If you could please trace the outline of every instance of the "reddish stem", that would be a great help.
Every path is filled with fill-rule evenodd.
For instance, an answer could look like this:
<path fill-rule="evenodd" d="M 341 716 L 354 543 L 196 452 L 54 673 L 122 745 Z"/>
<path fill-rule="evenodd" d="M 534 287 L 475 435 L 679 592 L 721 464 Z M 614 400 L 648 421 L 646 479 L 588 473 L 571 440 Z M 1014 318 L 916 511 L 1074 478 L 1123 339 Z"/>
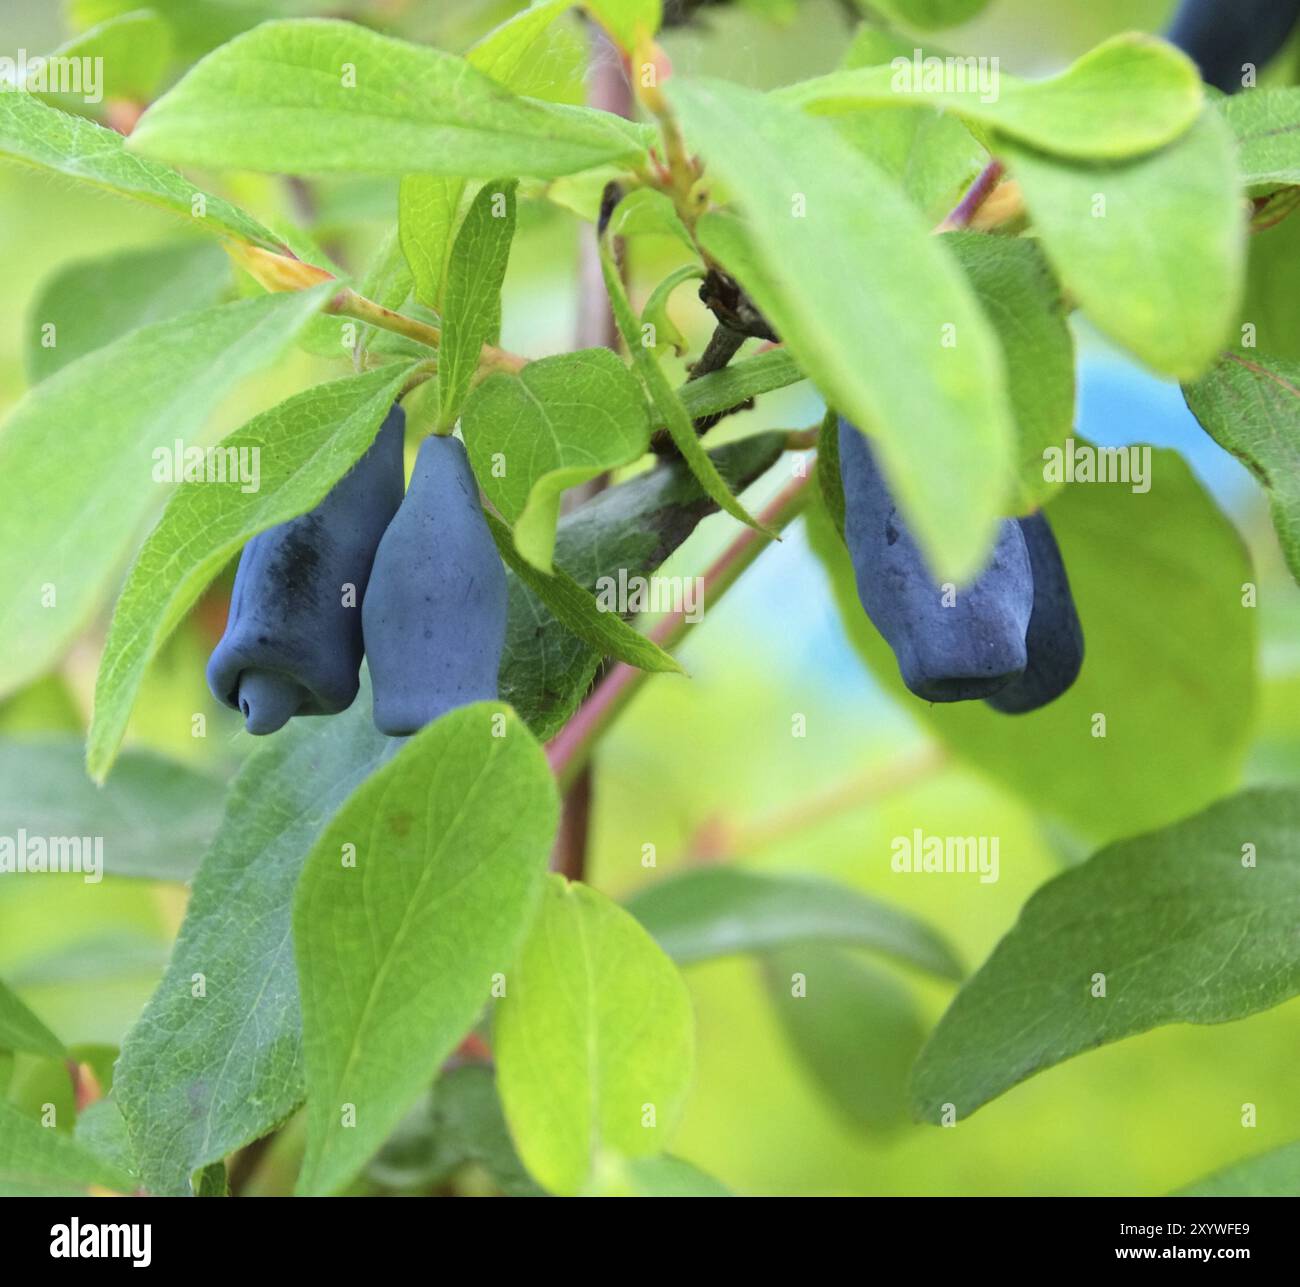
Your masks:
<path fill-rule="evenodd" d="M 576 342 L 578 348 L 606 347 L 618 351 L 620 338 L 604 284 L 597 229 L 584 227 L 579 249 L 578 309 Z M 551 859 L 551 868 L 571 880 L 584 879 L 589 839 L 592 789 L 589 773 L 579 773 L 567 786 L 562 805 L 560 824 Z M 622 61 L 604 32 L 591 22 L 589 103 L 594 107 L 630 119 L 634 106 L 630 83 Z M 566 498 L 566 510 L 592 497 L 607 486 L 608 475 L 602 475 L 571 491 Z"/>
<path fill-rule="evenodd" d="M 620 661 L 611 669 L 561 731 L 546 746 L 549 763 L 562 788 L 571 783 L 584 766 L 597 739 L 646 680 L 648 673 Z M 746 527 L 707 570 L 703 578 L 704 600 L 721 595 L 757 557 L 770 539 L 755 529 Z M 810 473 L 787 484 L 759 515 L 760 522 L 775 531 L 784 526 L 801 510 Z M 650 639 L 668 649 L 683 637 L 690 626 L 684 606 L 681 611 L 668 614 L 649 633 Z"/>

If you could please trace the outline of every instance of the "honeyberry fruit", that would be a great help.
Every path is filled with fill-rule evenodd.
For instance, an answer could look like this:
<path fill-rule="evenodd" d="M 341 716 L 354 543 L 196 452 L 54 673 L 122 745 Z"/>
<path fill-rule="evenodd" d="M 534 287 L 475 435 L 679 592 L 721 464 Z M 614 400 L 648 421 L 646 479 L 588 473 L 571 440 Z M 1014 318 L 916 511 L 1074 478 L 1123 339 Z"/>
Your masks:
<path fill-rule="evenodd" d="M 478 488 L 463 444 L 450 436 L 433 436 L 422 442 L 408 492 L 380 543 L 362 613 L 365 644 L 374 695 L 374 720 L 380 731 L 392 736 L 410 735 L 453 708 L 498 696 L 498 672 L 504 647 L 507 610 L 507 578 L 482 510 Z"/>
<path fill-rule="evenodd" d="M 953 588 L 936 583 L 897 508 L 869 444 L 854 425 L 840 417 L 838 443 L 845 508 L 845 536 L 863 609 L 895 653 L 903 681 L 915 695 L 931 702 L 952 702 L 985 698 L 1005 687 L 1027 668 L 1026 634 L 1033 607 L 1033 582 L 1028 551 L 1019 525 L 1014 519 L 1002 522 L 989 563 L 968 586 Z"/>

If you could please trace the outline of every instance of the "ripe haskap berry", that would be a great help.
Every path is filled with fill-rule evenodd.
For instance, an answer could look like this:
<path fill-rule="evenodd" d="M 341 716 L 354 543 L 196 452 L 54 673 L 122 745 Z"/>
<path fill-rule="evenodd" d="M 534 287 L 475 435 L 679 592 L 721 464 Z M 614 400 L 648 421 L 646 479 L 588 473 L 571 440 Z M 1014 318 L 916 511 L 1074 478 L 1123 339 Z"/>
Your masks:
<path fill-rule="evenodd" d="M 405 413 L 394 405 L 368 451 L 313 510 L 252 538 L 243 552 L 235 579 L 226 631 L 207 664 L 207 680 L 215 697 L 243 714 L 250 734 L 275 733 L 294 715 L 332 714 L 347 708 L 356 696 L 363 649 L 360 608 L 379 541 L 402 500 Z"/>
<path fill-rule="evenodd" d="M 436 435 L 422 442 L 408 493 L 380 543 L 363 609 L 364 638 L 374 694 L 374 719 L 379 730 L 394 737 L 411 734 L 453 708 L 498 696 L 498 672 L 504 647 L 507 610 L 507 577 L 482 511 L 478 488 L 461 441 Z"/>
<path fill-rule="evenodd" d="M 1019 714 L 1031 712 L 1047 705 L 1070 688 L 1082 667 L 1084 652 L 1083 633 L 1058 545 L 1047 518 L 1040 513 L 1018 520 L 1030 558 L 1034 589 L 1033 608 L 1026 637 L 1028 662 L 1024 673 L 987 699 L 988 704 L 1002 713 Z"/>
<path fill-rule="evenodd" d="M 1002 522 L 990 562 L 972 583 L 948 594 L 933 579 L 916 544 L 905 527 L 867 441 L 853 425 L 840 418 L 838 439 L 845 508 L 845 536 L 864 610 L 895 653 L 904 682 L 916 696 L 936 703 L 986 698 L 1019 676 L 1027 666 L 1026 635 L 1033 607 L 1033 583 L 1029 556 L 1019 524 L 1014 519 Z"/>
<path fill-rule="evenodd" d="M 1205 81 L 1228 94 L 1243 88 L 1243 75 L 1246 64 L 1261 69 L 1280 51 L 1300 17 L 1300 0 L 1184 0 L 1168 30 L 1168 39 L 1187 53 L 1197 64 Z"/>

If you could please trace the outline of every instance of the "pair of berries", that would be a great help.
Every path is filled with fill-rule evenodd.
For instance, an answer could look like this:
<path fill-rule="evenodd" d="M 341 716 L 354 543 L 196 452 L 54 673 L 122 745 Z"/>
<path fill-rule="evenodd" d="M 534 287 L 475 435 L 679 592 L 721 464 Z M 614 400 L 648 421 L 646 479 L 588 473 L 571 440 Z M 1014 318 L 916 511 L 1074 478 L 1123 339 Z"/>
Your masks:
<path fill-rule="evenodd" d="M 506 628 L 507 586 L 505 572 L 483 515 L 478 489 L 462 443 L 450 437 L 430 437 L 421 444 L 409 489 L 404 489 L 404 412 L 394 405 L 369 450 L 313 510 L 256 536 L 244 550 L 236 576 L 226 630 L 208 663 L 207 678 L 215 697 L 242 713 L 250 734 L 274 733 L 295 715 L 333 714 L 348 708 L 357 694 L 362 654 L 369 660 L 376 727 L 389 736 L 409 735 L 457 705 L 496 698 Z"/>
<path fill-rule="evenodd" d="M 1016 714 L 1037 710 L 1065 692 L 1075 680 L 1083 661 L 1083 635 L 1060 553 L 1048 521 L 1041 513 L 1002 521 L 989 563 L 967 587 L 946 589 L 934 581 L 916 543 L 906 529 L 866 439 L 851 423 L 840 419 L 838 440 L 845 507 L 845 534 L 862 606 L 895 653 L 904 682 L 915 695 L 935 703 L 982 699 L 1000 712 Z"/>

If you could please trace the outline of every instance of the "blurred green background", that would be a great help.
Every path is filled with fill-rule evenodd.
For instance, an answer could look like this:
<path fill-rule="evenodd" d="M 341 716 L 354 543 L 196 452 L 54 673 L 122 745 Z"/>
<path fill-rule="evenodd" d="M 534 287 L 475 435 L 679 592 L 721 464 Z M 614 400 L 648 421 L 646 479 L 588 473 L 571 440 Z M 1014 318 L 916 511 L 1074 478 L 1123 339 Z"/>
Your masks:
<path fill-rule="evenodd" d="M 616 898 L 684 864 L 722 858 L 758 870 L 819 872 L 903 906 L 942 930 L 972 969 L 985 958 L 1034 888 L 1087 851 L 976 770 L 946 760 L 922 725 L 874 684 L 850 648 L 800 526 L 760 561 L 681 649 L 691 679 L 657 678 L 647 684 L 598 755 L 589 879 Z M 700 1022 L 698 1079 L 674 1150 L 742 1193 L 963 1194 L 1162 1194 L 1236 1160 L 1300 1137 L 1296 1084 L 1300 1000 L 1224 1028 L 1171 1027 L 1085 1055 L 1013 1089 L 956 1130 L 866 1121 L 836 1106 L 782 1027 L 755 959 L 686 967 Z M 116 1045 L 155 985 L 185 904 L 181 888 L 110 879 L 95 887 L 73 879 L 0 882 L 0 973 L 65 1041 Z M 1100 441 L 1165 443 L 1183 448 L 1248 540 L 1263 589 L 1260 717 L 1245 780 L 1284 781 L 1300 766 L 1300 604 L 1280 560 L 1264 507 L 1241 470 L 1200 432 L 1173 391 L 1129 368 L 1081 328 L 1081 432 Z M 177 236 L 171 220 L 24 169 L 0 166 L 0 411 L 20 396 L 32 303 L 43 281 L 76 261 Z M 842 4 L 755 0 L 663 38 L 676 67 L 770 86 L 833 68 L 852 30 Z M 214 706 L 203 683 L 203 664 L 223 621 L 222 583 L 156 662 L 137 707 L 130 737 L 225 779 L 251 745 L 232 713 Z M 1049 73 L 1115 30 L 1161 27 L 1169 0 L 1096 0 L 1086 5 L 997 0 L 977 22 L 942 36 L 949 48 L 998 55 L 1008 70 Z M 590 229 L 564 209 L 535 200 L 524 205 L 507 284 L 503 343 L 532 357 L 573 345 L 578 242 Z M 237 25 L 251 8 L 317 14 L 361 11 L 456 50 L 518 7 L 471 0 L 353 5 L 207 0 Z M 0 736 L 10 739 L 84 730 L 105 620 L 72 650 L 60 672 L 0 706 Z M 396 213 L 396 185 L 370 181 L 317 185 L 314 232 L 348 268 L 361 269 Z M 993 885 L 962 878 L 901 878 L 888 870 L 889 840 L 918 826 L 928 833 L 1001 836 L 1002 878 Z M 111 1 L 7 0 L 0 15 L 0 54 L 49 51 L 69 34 L 68 11 L 114 10 Z M 337 372 L 339 364 L 303 355 L 249 384 L 220 413 L 223 431 L 313 381 Z M 897 1081 L 897 1052 L 917 1035 L 914 1019 L 872 1029 L 867 1012 L 848 1044 L 865 1077 Z M 722 436 L 815 423 L 821 411 L 809 392 L 797 388 L 723 424 Z M 265 220 L 285 222 L 300 212 L 300 193 L 273 179 L 243 178 L 221 186 Z M 697 574 L 736 531 L 732 520 L 712 517 L 664 571 Z M 49 1067 L 21 1057 L 0 1075 L 12 1098 L 37 1103 L 53 1083 Z M 676 262 L 672 245 L 644 240 L 632 252 L 632 283 L 641 296 Z M 932 1025 L 951 996 L 948 988 L 916 975 L 898 1003 Z M 688 290 L 676 293 L 673 314 L 697 353 L 710 327 Z M 190 736 L 194 712 L 208 715 L 207 739 Z M 1241 1127 L 1244 1102 L 1257 1104 L 1259 1127 Z M 807 737 L 791 737 L 792 714 L 807 715 Z M 19 766 L 4 792 L 19 797 L 26 788 Z M 655 846 L 656 869 L 642 867 L 644 845 Z"/>

